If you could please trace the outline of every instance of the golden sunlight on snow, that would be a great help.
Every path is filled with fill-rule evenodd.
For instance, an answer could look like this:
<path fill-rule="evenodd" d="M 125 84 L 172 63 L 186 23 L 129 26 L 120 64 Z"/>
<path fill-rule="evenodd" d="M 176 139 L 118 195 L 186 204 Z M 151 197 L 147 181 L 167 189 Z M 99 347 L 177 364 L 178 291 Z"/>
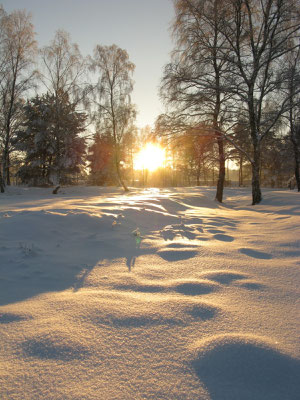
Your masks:
<path fill-rule="evenodd" d="M 120 187 L 64 186 L 55 197 L 51 188 L 12 186 L 0 197 L 0 399 L 15 400 L 221 400 L 299 400 L 300 386 L 300 321 L 299 317 L 300 247 L 299 238 L 300 214 L 298 193 L 285 189 L 263 189 L 264 200 L 254 207 L 250 205 L 251 188 L 226 188 L 223 205 L 215 202 L 215 187 L 182 188 L 131 188 L 127 194 Z M 138 229 L 140 242 L 136 241 Z"/>
<path fill-rule="evenodd" d="M 166 160 L 165 151 L 162 147 L 157 144 L 147 143 L 141 150 L 137 155 L 134 161 L 134 170 L 141 170 L 145 169 L 149 171 L 153 171 L 163 166 Z"/>

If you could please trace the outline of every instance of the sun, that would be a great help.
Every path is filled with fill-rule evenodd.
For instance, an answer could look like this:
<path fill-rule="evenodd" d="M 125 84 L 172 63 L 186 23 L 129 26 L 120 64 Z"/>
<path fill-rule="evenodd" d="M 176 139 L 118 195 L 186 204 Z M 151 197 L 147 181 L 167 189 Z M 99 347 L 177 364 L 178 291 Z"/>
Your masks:
<path fill-rule="evenodd" d="M 165 150 L 157 144 L 148 143 L 140 151 L 135 158 L 134 163 L 134 170 L 144 170 L 153 171 L 163 166 L 166 159 L 165 154 Z"/>

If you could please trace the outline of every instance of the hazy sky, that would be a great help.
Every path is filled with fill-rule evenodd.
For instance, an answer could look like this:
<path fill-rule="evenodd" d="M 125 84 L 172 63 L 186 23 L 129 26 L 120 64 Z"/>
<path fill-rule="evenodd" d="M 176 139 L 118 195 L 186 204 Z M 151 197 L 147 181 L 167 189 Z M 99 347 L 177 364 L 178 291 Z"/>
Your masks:
<path fill-rule="evenodd" d="M 70 33 L 72 41 L 78 44 L 83 55 L 92 54 L 95 44 L 110 45 L 114 43 L 128 52 L 130 59 L 136 66 L 134 77 L 135 85 L 132 98 L 138 109 L 137 125 L 141 127 L 154 122 L 157 115 L 163 111 L 163 106 L 159 100 L 158 89 L 164 66 L 169 61 L 169 54 L 172 49 L 172 43 L 170 35 L 170 25 L 174 16 L 172 0 L 4 0 L 0 1 L 7 13 L 15 9 L 25 9 L 32 14 L 35 29 L 39 46 L 44 46 L 51 41 L 57 29 L 63 29 Z"/>

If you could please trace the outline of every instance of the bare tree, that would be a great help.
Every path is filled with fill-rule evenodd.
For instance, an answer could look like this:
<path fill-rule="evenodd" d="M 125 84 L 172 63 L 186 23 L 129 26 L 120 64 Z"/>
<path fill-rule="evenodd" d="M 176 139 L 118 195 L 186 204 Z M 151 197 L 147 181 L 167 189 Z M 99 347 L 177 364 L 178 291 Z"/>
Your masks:
<path fill-rule="evenodd" d="M 81 54 L 78 45 L 75 43 L 71 43 L 70 35 L 66 32 L 62 30 L 58 30 L 55 34 L 54 38 L 49 45 L 44 47 L 40 50 L 41 64 L 41 69 L 40 78 L 49 93 L 53 95 L 57 98 L 61 95 L 67 94 L 71 102 L 77 104 L 82 101 L 85 94 L 87 85 L 86 84 L 85 77 L 87 64 L 85 59 Z"/>
<path fill-rule="evenodd" d="M 224 132 L 226 128 L 226 120 L 228 112 L 228 104 L 233 95 L 229 92 L 225 94 L 222 90 L 224 83 L 224 75 L 228 73 L 228 61 L 224 56 L 224 45 L 225 39 L 221 32 L 220 27 L 223 22 L 226 11 L 224 4 L 221 0 L 208 1 L 204 0 L 174 0 L 176 16 L 173 28 L 177 43 L 172 62 L 166 66 L 162 86 L 162 95 L 167 102 L 176 108 L 177 119 L 181 116 L 189 125 L 202 125 L 202 130 L 196 130 L 198 134 L 213 136 L 218 144 L 219 162 L 219 175 L 216 196 L 216 200 L 222 203 L 225 175 Z M 206 128 L 203 130 L 204 123 Z"/>
<path fill-rule="evenodd" d="M 135 117 L 135 111 L 130 96 L 133 89 L 133 85 L 132 76 L 135 66 L 129 59 L 128 53 L 115 45 L 109 46 L 103 46 L 97 45 L 94 50 L 94 54 L 90 66 L 92 71 L 98 76 L 98 80 L 94 87 L 93 98 L 96 109 L 95 117 L 105 129 L 111 130 L 114 146 L 114 154 L 115 166 L 119 181 L 126 192 L 128 190 L 121 173 L 120 164 L 121 146 L 123 138 L 127 128 Z"/>
<path fill-rule="evenodd" d="M 300 4 L 299 0 L 174 0 L 176 13 L 175 30 L 177 37 L 177 48 L 172 63 L 167 65 L 162 88 L 166 90 L 168 102 L 177 106 L 177 121 L 182 115 L 185 121 L 190 120 L 197 127 L 197 118 L 213 130 L 219 145 L 219 180 L 217 194 L 217 199 L 221 201 L 224 152 L 222 149 L 224 137 L 246 156 L 252 167 L 252 204 L 258 204 L 262 198 L 260 187 L 261 146 L 265 137 L 274 133 L 275 127 L 283 116 L 291 109 L 290 94 L 286 89 L 287 81 L 284 72 L 285 68 L 284 57 L 300 46 L 296 39 L 299 35 L 299 14 Z M 246 121 L 245 132 L 249 132 L 252 148 L 250 153 L 244 144 L 239 145 L 234 139 L 234 127 L 242 120 Z M 291 47 L 290 42 L 298 43 Z"/>
<path fill-rule="evenodd" d="M 6 14 L 2 9 L 0 21 L 1 30 L 0 51 L 0 72 L 1 76 L 0 87 L 0 103 L 1 123 L 2 145 L 2 184 L 10 184 L 10 163 L 11 141 L 14 131 L 19 122 L 18 118 L 20 114 L 20 106 L 22 106 L 23 96 L 33 85 L 36 73 L 33 69 L 37 47 L 34 38 L 33 26 L 31 22 L 31 16 L 24 11 L 14 11 L 10 14 Z"/>
<path fill-rule="evenodd" d="M 3 42 L 2 44 L 3 38 L 3 25 L 4 24 L 0 23 L 0 82 L 2 82 L 4 70 L 5 70 L 5 63 L 6 59 L 3 56 L 3 51 L 2 53 L 3 46 Z M 2 172 L 2 162 L 0 165 L 0 192 L 4 194 L 5 188 L 5 183 L 3 179 Z M 0 147 L 1 152 L 2 152 L 3 146 L 3 139 L 4 141 L 3 132 L 3 128 L 4 126 L 1 113 L 0 116 L 1 120 Z M 2 21 L 5 14 L 3 7 L 0 4 L 0 21 Z M 1 156 L 0 159 L 1 161 Z"/>
<path fill-rule="evenodd" d="M 300 68 L 299 64 L 300 60 L 300 48 L 297 48 L 290 52 L 286 58 L 287 68 L 288 92 L 290 99 L 290 107 L 288 115 L 289 122 L 290 138 L 292 144 L 294 155 L 294 161 L 295 167 L 294 171 L 298 192 L 300 192 L 300 95 L 299 91 L 300 85 Z"/>
<path fill-rule="evenodd" d="M 252 146 L 252 154 L 248 156 L 252 166 L 252 205 L 260 202 L 262 198 L 260 183 L 261 144 L 263 140 L 273 129 L 280 119 L 290 108 L 290 95 L 283 96 L 278 94 L 278 90 L 282 87 L 283 81 L 284 56 L 298 47 L 298 43 L 293 46 L 288 46 L 299 34 L 299 10 L 300 4 L 298 0 L 226 0 L 227 15 L 223 22 L 221 29 L 226 41 L 224 45 L 224 57 L 230 62 L 231 68 L 224 91 L 237 95 L 247 111 L 247 120 Z M 269 101 L 273 105 L 269 108 Z"/>

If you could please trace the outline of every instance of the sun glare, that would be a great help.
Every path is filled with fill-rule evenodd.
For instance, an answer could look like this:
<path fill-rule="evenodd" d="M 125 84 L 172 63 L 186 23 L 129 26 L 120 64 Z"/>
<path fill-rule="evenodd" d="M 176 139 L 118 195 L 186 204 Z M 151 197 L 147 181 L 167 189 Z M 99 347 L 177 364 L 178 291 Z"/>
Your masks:
<path fill-rule="evenodd" d="M 165 150 L 156 144 L 149 143 L 136 155 L 134 162 L 134 170 L 141 170 L 145 169 L 149 171 L 153 171 L 163 166 L 165 161 Z"/>

